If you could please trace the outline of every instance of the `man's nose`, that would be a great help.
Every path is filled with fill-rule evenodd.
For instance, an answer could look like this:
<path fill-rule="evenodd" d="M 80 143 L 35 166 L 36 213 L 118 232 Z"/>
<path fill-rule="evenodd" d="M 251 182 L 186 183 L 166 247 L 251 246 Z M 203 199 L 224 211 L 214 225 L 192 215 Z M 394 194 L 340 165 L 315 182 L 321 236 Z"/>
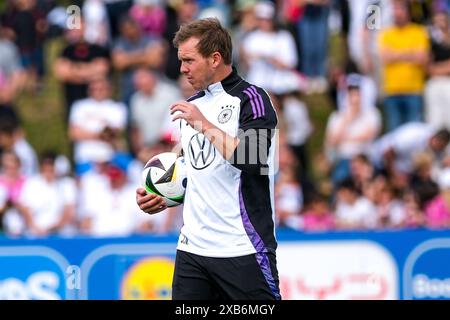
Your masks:
<path fill-rule="evenodd" d="M 188 72 L 188 68 L 182 63 L 180 68 L 180 72 L 183 73 L 183 74 Z"/>

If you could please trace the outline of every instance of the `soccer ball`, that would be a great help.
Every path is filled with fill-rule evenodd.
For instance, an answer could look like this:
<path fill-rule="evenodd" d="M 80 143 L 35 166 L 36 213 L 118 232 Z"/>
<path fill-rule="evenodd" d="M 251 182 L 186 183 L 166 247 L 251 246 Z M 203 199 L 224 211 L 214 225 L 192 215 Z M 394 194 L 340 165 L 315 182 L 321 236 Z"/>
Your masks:
<path fill-rule="evenodd" d="M 165 152 L 152 157 L 146 164 L 142 172 L 142 183 L 147 192 L 156 194 L 164 198 L 168 207 L 172 207 L 180 205 L 184 200 L 185 191 L 187 183 L 186 170 L 184 157 L 179 157 L 176 153 L 170 152 Z"/>

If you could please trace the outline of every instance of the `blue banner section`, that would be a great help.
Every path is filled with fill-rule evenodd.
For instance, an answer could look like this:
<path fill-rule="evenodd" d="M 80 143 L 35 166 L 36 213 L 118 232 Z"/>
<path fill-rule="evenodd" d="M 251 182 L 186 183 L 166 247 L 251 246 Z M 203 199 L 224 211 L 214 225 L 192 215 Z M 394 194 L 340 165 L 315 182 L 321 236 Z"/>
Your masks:
<path fill-rule="evenodd" d="M 279 230 L 277 236 L 279 241 L 278 260 L 283 298 L 291 299 L 450 299 L 450 231 L 433 231 L 427 230 L 349 233 L 345 232 L 306 234 L 288 230 Z M 135 236 L 127 238 L 89 238 L 81 237 L 68 239 L 55 237 L 40 239 L 16 239 L 0 238 L 0 299 L 170 299 L 177 235 L 162 236 Z"/>

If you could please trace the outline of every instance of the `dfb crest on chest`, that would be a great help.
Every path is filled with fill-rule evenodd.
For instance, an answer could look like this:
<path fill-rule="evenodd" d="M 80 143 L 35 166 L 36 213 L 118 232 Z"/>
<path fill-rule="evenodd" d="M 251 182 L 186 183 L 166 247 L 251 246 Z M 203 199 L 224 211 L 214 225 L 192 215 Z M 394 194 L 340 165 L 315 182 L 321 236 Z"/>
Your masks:
<path fill-rule="evenodd" d="M 228 105 L 220 107 L 220 111 L 217 119 L 220 124 L 224 124 L 228 122 L 232 117 L 234 111 L 236 107 L 232 105 Z"/>

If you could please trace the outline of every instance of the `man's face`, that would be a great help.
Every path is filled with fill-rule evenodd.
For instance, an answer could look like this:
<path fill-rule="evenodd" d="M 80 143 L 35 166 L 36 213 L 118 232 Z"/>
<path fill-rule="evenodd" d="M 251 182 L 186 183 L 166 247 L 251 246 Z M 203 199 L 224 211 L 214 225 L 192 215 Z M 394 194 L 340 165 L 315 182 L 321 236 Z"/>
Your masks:
<path fill-rule="evenodd" d="M 440 13 L 436 13 L 433 18 L 433 25 L 438 28 L 442 30 L 447 30 L 449 27 L 449 20 L 448 16 L 444 13 L 442 12 L 438 12 Z"/>
<path fill-rule="evenodd" d="M 139 39 L 140 35 L 140 31 L 138 26 L 135 24 L 131 22 L 125 22 L 121 27 L 121 32 L 122 34 L 126 39 L 133 40 Z"/>
<path fill-rule="evenodd" d="M 352 88 L 348 90 L 348 99 L 350 107 L 351 107 L 356 110 L 353 111 L 359 111 L 359 110 L 361 103 L 361 97 L 360 90 L 355 88 Z"/>
<path fill-rule="evenodd" d="M 13 147 L 14 143 L 14 135 L 9 133 L 1 132 L 0 133 L 0 147 L 5 149 L 9 149 Z"/>
<path fill-rule="evenodd" d="M 181 23 L 186 23 L 191 21 L 194 20 L 194 19 L 198 12 L 198 8 L 197 1 L 191 0 L 183 0 L 177 9 L 177 12 L 178 18 Z"/>
<path fill-rule="evenodd" d="M 433 151 L 437 153 L 440 153 L 444 151 L 447 146 L 448 143 L 447 142 L 442 140 L 435 136 L 436 137 L 432 137 L 430 141 L 430 146 Z"/>
<path fill-rule="evenodd" d="M 407 5 L 401 2 L 394 2 L 393 7 L 393 15 L 394 21 L 396 25 L 402 26 L 408 23 L 410 19 L 409 17 L 409 13 L 407 7 Z"/>
<path fill-rule="evenodd" d="M 145 70 L 139 70 L 135 73 L 134 78 L 135 86 L 138 90 L 147 94 L 152 94 L 154 89 L 156 85 L 156 79 L 154 75 L 149 71 Z"/>
<path fill-rule="evenodd" d="M 179 44 L 178 53 L 178 57 L 181 62 L 180 72 L 186 76 L 187 81 L 191 84 L 194 89 L 199 91 L 207 88 L 212 82 L 214 71 L 212 57 L 203 57 L 198 51 L 196 47 L 199 40 L 196 38 L 191 38 Z"/>
<path fill-rule="evenodd" d="M 46 161 L 44 161 L 41 165 L 41 173 L 44 178 L 50 181 L 54 180 L 56 177 L 56 172 L 55 168 L 54 163 Z"/>
<path fill-rule="evenodd" d="M 101 79 L 103 80 L 97 80 L 89 84 L 89 95 L 94 99 L 100 101 L 107 99 L 110 97 L 110 92 L 109 83 L 105 80 Z"/>

